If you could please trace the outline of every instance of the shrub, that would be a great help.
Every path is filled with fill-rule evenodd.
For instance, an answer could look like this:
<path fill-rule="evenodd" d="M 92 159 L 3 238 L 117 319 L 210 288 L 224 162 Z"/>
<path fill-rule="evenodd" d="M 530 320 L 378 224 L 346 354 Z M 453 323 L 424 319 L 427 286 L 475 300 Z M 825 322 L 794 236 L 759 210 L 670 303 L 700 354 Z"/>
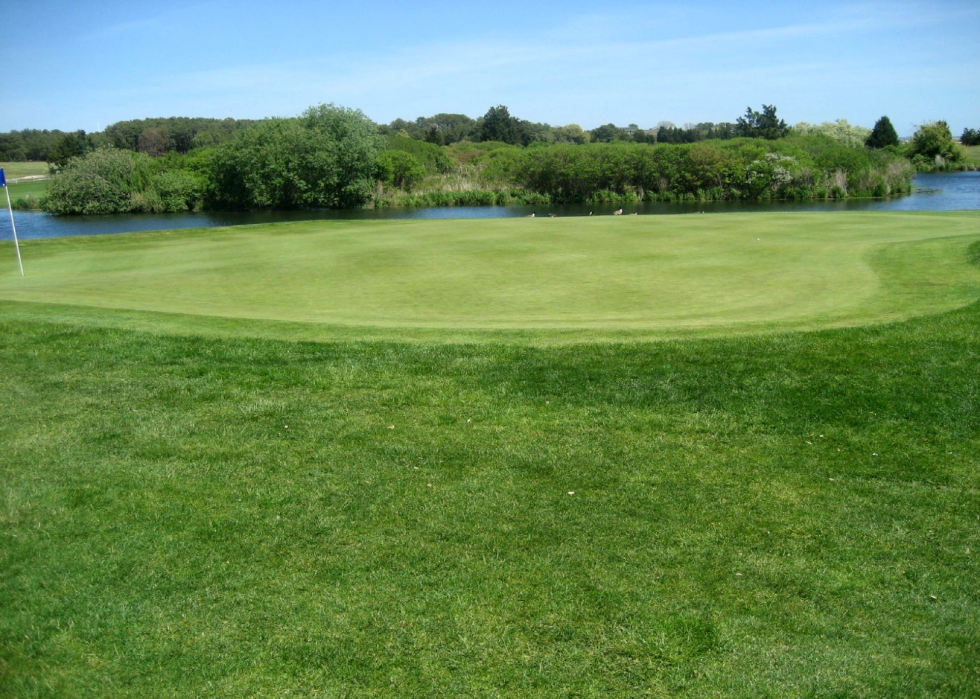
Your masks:
<path fill-rule="evenodd" d="M 42 200 L 34 195 L 28 195 L 18 197 L 11 202 L 12 208 L 20 210 L 37 210 L 42 208 Z"/>
<path fill-rule="evenodd" d="M 446 154 L 443 148 L 437 145 L 405 136 L 395 135 L 390 135 L 386 137 L 389 155 L 398 152 L 410 155 L 423 167 L 426 174 L 441 174 L 449 172 L 452 168 L 453 164 L 451 160 Z"/>
<path fill-rule="evenodd" d="M 921 125 L 915 133 L 908 147 L 908 154 L 911 159 L 922 158 L 918 161 L 927 164 L 938 156 L 945 161 L 956 162 L 961 158 L 961 154 L 953 139 L 948 126 L 944 120 Z"/>
<path fill-rule="evenodd" d="M 104 148 L 70 160 L 62 171 L 52 179 L 45 201 L 45 210 L 58 214 L 106 214 L 132 211 L 132 195 L 146 190 L 150 186 L 151 176 L 148 156 L 112 148 Z"/>
<path fill-rule="evenodd" d="M 330 105 L 309 108 L 299 119 L 268 119 L 238 133 L 232 141 L 216 148 L 210 163 L 208 202 L 214 207 L 235 209 L 270 208 L 288 209 L 308 207 L 355 208 L 369 201 L 376 182 L 386 143 L 377 133 L 376 128 L 361 112 Z"/>
<path fill-rule="evenodd" d="M 204 179 L 190 171 L 176 170 L 162 173 L 154 178 L 152 190 L 156 194 L 154 211 L 161 212 L 181 212 L 195 209 L 202 195 L 204 187 Z"/>
<path fill-rule="evenodd" d="M 410 192 L 425 179 L 426 171 L 422 165 L 414 156 L 407 152 L 399 150 L 391 150 L 384 156 L 389 159 L 391 166 L 391 183 L 396 187 Z"/>

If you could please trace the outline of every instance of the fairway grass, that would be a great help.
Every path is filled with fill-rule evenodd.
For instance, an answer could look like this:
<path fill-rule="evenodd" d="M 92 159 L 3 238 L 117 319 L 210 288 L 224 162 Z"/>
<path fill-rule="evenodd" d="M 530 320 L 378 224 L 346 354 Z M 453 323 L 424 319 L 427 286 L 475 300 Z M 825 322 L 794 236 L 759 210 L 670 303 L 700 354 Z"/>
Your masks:
<path fill-rule="evenodd" d="M 794 214 L 358 222 L 314 222 L 38 241 L 24 244 L 25 279 L 9 263 L 0 274 L 0 299 L 35 303 L 37 313 L 66 313 L 66 308 L 122 310 L 136 327 L 185 328 L 262 335 L 275 323 L 273 334 L 297 339 L 382 338 L 540 339 L 546 341 L 669 337 L 857 325 L 897 320 L 962 306 L 978 298 L 978 269 L 965 263 L 967 246 L 979 239 L 980 215 L 974 212 L 914 214 Z M 120 317 L 97 310 L 86 313 L 90 319 Z"/>
<path fill-rule="evenodd" d="M 49 166 L 47 163 L 34 161 L 22 162 L 0 162 L 0 169 L 3 169 L 7 180 L 30 176 L 50 176 Z"/>
<path fill-rule="evenodd" d="M 508 226 L 290 226 L 33 243 L 25 248 L 26 288 L 5 270 L 0 278 L 0 613 L 0 696 L 33 699 L 235 697 L 398 698 L 810 697 L 968 699 L 980 694 L 980 314 L 976 215 L 835 216 L 687 216 L 685 221 L 607 222 L 520 221 Z M 653 281 L 589 297 L 529 290 L 528 314 L 477 309 L 479 290 L 467 301 L 444 297 L 462 281 L 429 281 L 444 290 L 415 310 L 406 300 L 419 287 L 380 242 L 390 242 L 416 273 L 457 263 L 473 250 L 474 286 L 493 287 L 528 264 L 556 284 L 576 271 L 587 280 L 605 275 L 566 256 L 589 249 L 619 272 L 679 249 L 690 272 L 676 276 L 701 299 L 716 298 L 739 316 L 725 324 L 697 317 L 697 306 L 639 319 L 632 293 L 661 293 Z M 288 259 L 300 278 L 334 291 L 317 274 L 340 250 L 368 286 L 360 303 L 390 292 L 398 314 L 380 313 L 364 326 L 288 318 L 218 317 L 282 286 L 289 298 L 303 300 L 297 279 L 269 269 Z M 775 287 L 727 301 L 704 276 L 717 273 L 732 281 L 769 278 L 735 270 L 737 259 L 837 299 L 828 307 Z M 607 326 L 539 329 L 541 309 L 575 298 L 577 324 L 619 299 L 628 311 Z M 482 325 L 466 334 L 441 327 L 430 309 L 438 306 Z M 665 339 L 671 318 L 722 335 Z M 782 317 L 790 327 L 859 323 L 804 332 L 779 332 Z M 324 342 L 293 341 L 309 327 L 323 327 Z M 767 305 L 772 294 L 794 300 L 794 313 Z M 157 312 L 151 290 L 181 311 Z M 49 299 L 33 274 L 59 289 Z M 444 260 L 432 236 L 454 249 Z M 649 242 L 658 235 L 677 242 L 673 248 Z"/>

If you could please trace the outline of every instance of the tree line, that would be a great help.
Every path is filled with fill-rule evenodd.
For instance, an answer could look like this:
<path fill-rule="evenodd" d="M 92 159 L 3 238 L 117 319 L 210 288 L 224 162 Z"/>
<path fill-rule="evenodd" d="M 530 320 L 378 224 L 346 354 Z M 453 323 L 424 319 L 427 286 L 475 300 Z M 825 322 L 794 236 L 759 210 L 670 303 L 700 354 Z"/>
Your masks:
<path fill-rule="evenodd" d="M 504 178 L 549 196 L 555 202 L 643 201 L 802 200 L 864 196 L 885 196 L 909 192 L 912 172 L 906 160 L 891 153 L 846 146 L 821 135 L 768 139 L 739 138 L 690 144 L 591 144 L 575 148 L 565 145 L 527 150 L 504 165 Z"/>
<path fill-rule="evenodd" d="M 96 133 L 87 133 L 83 130 L 72 131 L 24 129 L 0 134 L 0 162 L 38 161 L 50 163 L 57 169 L 64 166 L 69 159 L 108 146 L 144 153 L 151 156 L 161 156 L 171 152 L 186 153 L 196 148 L 213 147 L 232 139 L 237 132 L 254 124 L 254 120 L 171 117 L 119 121 Z"/>
<path fill-rule="evenodd" d="M 463 141 L 480 142 L 497 142 L 525 147 L 535 143 L 567 143 L 571 144 L 602 143 L 621 141 L 639 143 L 689 143 L 704 140 L 750 137 L 778 138 L 786 134 L 790 128 L 775 116 L 776 107 L 763 104 L 763 112 L 750 109 L 734 123 L 725 122 L 718 124 L 706 122 L 680 128 L 669 122 L 662 122 L 653 128 L 642 129 L 634 123 L 623 127 L 610 123 L 587 131 L 577 124 L 557 126 L 520 119 L 511 115 L 506 105 L 498 105 L 490 108 L 481 118 L 473 119 L 465 115 L 442 113 L 409 121 L 398 119 L 380 127 L 383 134 L 400 135 L 438 145 L 446 146 Z"/>
<path fill-rule="evenodd" d="M 792 132 L 799 134 L 823 133 L 851 145 L 862 143 L 872 148 L 899 147 L 899 138 L 887 117 L 882 117 L 872 130 L 850 125 L 845 119 L 816 125 L 802 122 L 791 127 L 776 115 L 776 106 L 763 104 L 761 112 L 750 108 L 734 122 L 706 122 L 679 127 L 666 120 L 651 128 L 643 129 L 635 124 L 620 126 L 610 123 L 587 131 L 577 124 L 558 126 L 524 120 L 511 115 L 506 105 L 496 105 L 476 119 L 460 114 L 442 113 L 409 121 L 398 119 L 377 128 L 381 135 L 407 138 L 440 146 L 450 146 L 459 142 L 500 143 L 525 147 L 535 143 L 575 144 L 620 142 L 689 144 L 707 140 L 726 140 L 742 137 L 777 139 Z M 238 132 L 254 125 L 254 120 L 170 117 L 119 121 L 96 133 L 27 129 L 0 134 L 0 162 L 36 161 L 49 162 L 57 171 L 70 159 L 109 145 L 157 157 L 170 153 L 184 154 L 198 148 L 212 148 L 232 140 Z M 905 154 L 923 168 L 934 164 L 938 154 L 944 163 L 958 160 L 952 135 L 941 134 L 943 143 L 939 145 L 924 143 L 924 135 L 917 132 Z M 961 145 L 980 145 L 980 129 L 965 128 L 960 138 Z M 944 121 L 922 125 L 921 129 L 941 124 L 949 131 Z"/>
<path fill-rule="evenodd" d="M 374 124 L 361 111 L 320 104 L 297 117 L 268 119 L 246 124 L 227 125 L 233 131 L 215 145 L 192 147 L 197 134 L 184 141 L 187 151 L 139 148 L 147 129 L 161 128 L 161 124 L 135 124 L 108 131 L 118 140 L 69 158 L 50 185 L 43 207 L 54 213 L 164 212 L 202 208 L 231 210 L 321 208 L 424 204 L 527 202 L 762 200 L 891 195 L 909 191 L 912 168 L 892 145 L 876 149 L 844 142 L 820 131 L 796 133 L 766 104 L 760 112 L 750 109 L 732 125 L 729 137 L 676 143 L 624 139 L 537 141 L 524 145 L 517 136 L 521 125 L 503 106 L 493 107 L 479 124 L 483 140 L 439 144 Z M 444 118 L 441 123 L 463 127 L 466 123 Z"/>

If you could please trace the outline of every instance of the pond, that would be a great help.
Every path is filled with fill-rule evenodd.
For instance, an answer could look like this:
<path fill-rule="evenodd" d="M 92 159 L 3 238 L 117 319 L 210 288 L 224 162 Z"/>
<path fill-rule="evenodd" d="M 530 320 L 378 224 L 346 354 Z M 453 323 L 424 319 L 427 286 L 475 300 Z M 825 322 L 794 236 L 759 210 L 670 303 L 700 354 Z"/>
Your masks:
<path fill-rule="evenodd" d="M 353 220 L 471 218 L 500 218 L 529 216 L 533 211 L 537 215 L 579 216 L 611 214 L 617 205 L 571 205 L 546 208 L 525 206 L 453 207 L 389 209 L 329 210 L 279 212 L 200 212 L 196 213 L 89 216 L 57 216 L 36 212 L 15 212 L 15 221 L 19 239 L 34 239 L 142 231 L 242 225 L 305 220 Z M 980 210 L 980 172 L 917 174 L 912 195 L 886 199 L 855 199 L 839 201 L 747 203 L 729 202 L 683 204 L 645 203 L 628 207 L 627 213 L 634 211 L 641 215 L 654 215 L 764 211 L 907 211 Z M 0 240 L 9 240 L 12 236 L 8 217 L 4 216 L 4 223 L 0 224 Z"/>

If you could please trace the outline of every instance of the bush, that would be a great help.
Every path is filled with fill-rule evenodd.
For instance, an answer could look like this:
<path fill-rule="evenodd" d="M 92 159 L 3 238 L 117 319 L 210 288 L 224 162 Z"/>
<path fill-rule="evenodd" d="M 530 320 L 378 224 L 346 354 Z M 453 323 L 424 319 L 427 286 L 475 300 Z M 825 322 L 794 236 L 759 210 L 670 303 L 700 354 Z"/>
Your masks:
<path fill-rule="evenodd" d="M 111 148 L 105 148 L 71 160 L 62 172 L 54 176 L 45 198 L 39 203 L 43 209 L 56 214 L 95 214 L 181 212 L 197 208 L 207 181 L 203 176 L 189 170 L 164 170 L 165 165 L 142 154 Z"/>
<path fill-rule="evenodd" d="M 368 202 L 375 187 L 386 143 L 362 112 L 330 105 L 309 108 L 299 119 L 268 119 L 238 133 L 234 140 L 216 148 L 210 163 L 208 203 L 217 208 L 245 209 L 264 208 L 288 209 L 301 208 L 355 208 Z"/>
<path fill-rule="evenodd" d="M 756 139 L 737 139 L 678 145 L 617 144 L 563 145 L 519 151 L 512 165 L 515 181 L 526 189 L 546 193 L 556 202 L 629 202 L 634 200 L 671 201 L 807 199 L 815 197 L 817 188 L 822 186 L 827 195 L 835 185 L 837 197 L 846 194 L 868 196 L 878 185 L 890 164 L 905 160 L 887 151 L 868 152 L 864 147 L 847 146 L 825 135 L 813 134 L 772 141 Z M 912 172 L 901 168 L 895 176 L 910 182 Z"/>
<path fill-rule="evenodd" d="M 956 162 L 961 159 L 961 152 L 954 142 L 948 126 L 944 120 L 921 125 L 915 133 L 908 147 L 908 156 L 914 161 L 922 164 L 935 163 L 937 155 L 945 161 Z"/>
<path fill-rule="evenodd" d="M 151 175 L 148 156 L 112 148 L 104 148 L 70 160 L 62 171 L 53 177 L 45 201 L 45 210 L 58 214 L 105 214 L 133 211 L 132 194 L 147 191 L 151 181 Z"/>
<path fill-rule="evenodd" d="M 42 208 L 42 200 L 34 195 L 25 195 L 12 200 L 11 205 L 12 208 L 20 210 L 37 210 Z"/>
<path fill-rule="evenodd" d="M 426 174 L 443 174 L 448 172 L 452 169 L 453 163 L 440 146 L 405 136 L 395 135 L 386 136 L 389 156 L 395 152 L 400 152 L 410 155 L 423 167 Z"/>
<path fill-rule="evenodd" d="M 390 182 L 397 188 L 410 192 L 425 179 L 426 170 L 414 156 L 407 152 L 395 150 L 384 155 L 391 163 L 391 177 Z"/>
<path fill-rule="evenodd" d="M 189 171 L 176 170 L 159 174 L 154 178 L 152 190 L 155 194 L 155 206 L 152 210 L 158 212 L 180 212 L 196 209 L 203 192 L 205 183 L 203 178 Z"/>

